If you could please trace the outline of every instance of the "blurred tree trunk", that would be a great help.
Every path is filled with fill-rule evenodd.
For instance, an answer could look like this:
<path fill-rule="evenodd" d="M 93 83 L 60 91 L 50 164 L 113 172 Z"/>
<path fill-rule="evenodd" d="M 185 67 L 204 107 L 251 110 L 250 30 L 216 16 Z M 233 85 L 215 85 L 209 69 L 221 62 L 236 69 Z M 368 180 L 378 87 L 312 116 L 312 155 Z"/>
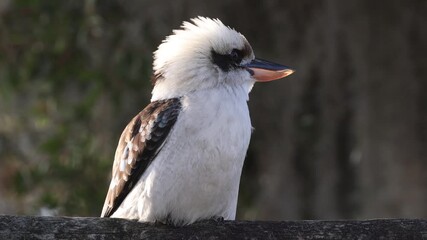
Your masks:
<path fill-rule="evenodd" d="M 423 1 L 402 2 L 398 1 L 377 2 L 363 1 L 344 2 L 340 1 L 323 1 L 316 5 L 300 3 L 281 2 L 271 5 L 271 9 L 284 9 L 281 17 L 277 16 L 265 24 L 273 24 L 272 38 L 278 43 L 269 53 L 282 56 L 286 63 L 295 65 L 297 71 L 294 77 L 265 87 L 257 86 L 252 97 L 252 117 L 256 128 L 253 144 L 260 175 L 259 216 L 267 219 L 298 218 L 326 218 L 427 217 L 427 176 L 424 172 L 427 167 L 427 97 L 427 44 L 426 18 L 427 2 Z"/>

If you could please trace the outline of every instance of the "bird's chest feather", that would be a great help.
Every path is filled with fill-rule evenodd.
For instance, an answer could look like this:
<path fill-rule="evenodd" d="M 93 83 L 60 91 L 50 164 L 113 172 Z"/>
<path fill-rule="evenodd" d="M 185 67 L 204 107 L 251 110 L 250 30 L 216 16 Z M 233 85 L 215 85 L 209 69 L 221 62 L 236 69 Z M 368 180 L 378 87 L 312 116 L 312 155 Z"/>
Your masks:
<path fill-rule="evenodd" d="M 241 172 L 247 149 L 249 144 L 251 132 L 251 124 L 247 105 L 246 97 L 217 91 L 207 91 L 184 97 L 182 101 L 182 110 L 162 149 L 143 178 L 145 192 L 141 202 L 150 199 L 150 207 L 143 205 L 145 214 L 150 214 L 162 216 L 170 214 L 178 219 L 195 219 L 210 216 L 223 216 L 227 219 L 234 219 Z"/>
<path fill-rule="evenodd" d="M 183 108 L 182 112 L 179 116 L 165 147 L 170 149 L 168 156 L 162 157 L 165 165 L 170 166 L 169 172 L 179 178 L 179 177 L 188 178 L 186 177 L 197 178 L 201 181 L 214 182 L 219 178 L 224 178 L 224 182 L 231 180 L 239 179 L 243 163 L 250 140 L 251 130 L 251 124 L 245 96 L 241 96 L 233 93 L 217 91 L 206 91 L 183 98 Z"/>
<path fill-rule="evenodd" d="M 201 164 L 203 163 L 209 166 L 221 168 L 238 167 L 241 165 L 249 143 L 251 131 L 251 126 L 247 104 L 244 98 L 233 94 L 217 92 L 212 93 L 208 93 L 204 95 L 198 95 L 191 99 L 186 107 L 184 99 L 183 129 L 189 137 L 188 141 L 196 151 L 200 153 L 200 158 L 194 160 Z"/>

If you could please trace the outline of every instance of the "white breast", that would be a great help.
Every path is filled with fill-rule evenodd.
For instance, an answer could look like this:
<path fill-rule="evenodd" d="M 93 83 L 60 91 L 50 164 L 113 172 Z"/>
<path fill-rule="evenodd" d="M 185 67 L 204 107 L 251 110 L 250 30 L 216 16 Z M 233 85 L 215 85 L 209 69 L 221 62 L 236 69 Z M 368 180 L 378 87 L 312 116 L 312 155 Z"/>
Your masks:
<path fill-rule="evenodd" d="M 209 89 L 195 92 L 183 98 L 183 109 L 164 146 L 136 186 L 113 216 L 118 217 L 124 216 L 137 218 L 142 221 L 162 220 L 168 218 L 178 224 L 188 224 L 198 220 L 219 216 L 232 220 L 235 216 L 241 171 L 249 143 L 251 131 L 251 126 L 247 103 L 247 90 L 242 88 L 224 88 Z"/>

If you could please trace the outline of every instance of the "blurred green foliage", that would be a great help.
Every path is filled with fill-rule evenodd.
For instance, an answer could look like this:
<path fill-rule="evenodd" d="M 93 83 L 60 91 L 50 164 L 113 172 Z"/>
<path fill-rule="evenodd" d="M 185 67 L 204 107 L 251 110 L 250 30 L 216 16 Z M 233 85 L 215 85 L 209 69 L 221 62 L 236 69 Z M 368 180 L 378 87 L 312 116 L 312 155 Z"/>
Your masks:
<path fill-rule="evenodd" d="M 128 44 L 130 36 L 123 32 L 123 23 L 120 19 L 121 10 L 99 9 L 95 1 L 53 1 L 19 0 L 5 5 L 0 14 L 0 173 L 4 177 L 11 176 L 12 182 L 2 182 L 0 192 L 17 199 L 13 206 L 18 213 L 39 213 L 41 208 L 57 209 L 60 214 L 68 215 L 93 216 L 99 215 L 108 186 L 109 175 L 118 138 L 127 121 L 147 103 L 151 87 L 149 81 L 151 70 L 151 49 Z"/>

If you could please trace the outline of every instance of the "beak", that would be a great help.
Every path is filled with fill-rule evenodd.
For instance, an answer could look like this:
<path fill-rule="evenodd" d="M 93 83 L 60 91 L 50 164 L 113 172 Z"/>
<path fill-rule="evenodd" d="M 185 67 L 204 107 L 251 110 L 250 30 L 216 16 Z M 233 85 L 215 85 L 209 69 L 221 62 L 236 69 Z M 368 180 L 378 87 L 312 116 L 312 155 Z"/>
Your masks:
<path fill-rule="evenodd" d="M 275 80 L 286 77 L 294 72 L 294 70 L 286 66 L 274 63 L 264 60 L 258 59 L 254 59 L 249 63 L 243 66 L 244 67 L 249 71 L 253 78 L 255 78 L 257 82 L 266 82 Z"/>

